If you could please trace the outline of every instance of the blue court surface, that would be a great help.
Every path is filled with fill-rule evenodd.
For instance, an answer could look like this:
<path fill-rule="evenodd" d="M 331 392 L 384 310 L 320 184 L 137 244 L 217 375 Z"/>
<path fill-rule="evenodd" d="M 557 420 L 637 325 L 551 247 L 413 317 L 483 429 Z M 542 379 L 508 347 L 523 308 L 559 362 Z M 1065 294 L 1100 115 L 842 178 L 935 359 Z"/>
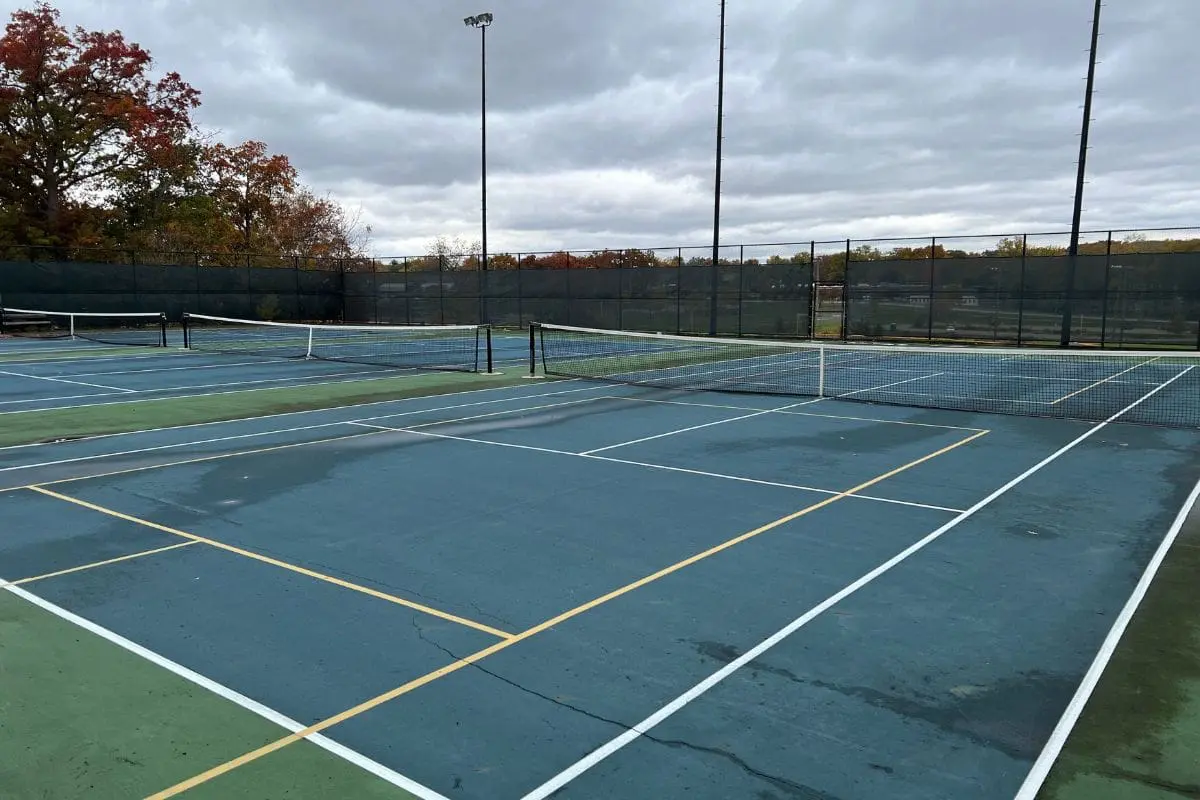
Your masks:
<path fill-rule="evenodd" d="M 174 331 L 168 348 L 115 347 L 78 340 L 0 339 L 0 414 L 123 403 L 131 400 L 193 397 L 246 391 L 362 382 L 429 373 L 426 369 L 266 356 L 250 353 L 236 358 L 226 354 L 182 350 L 178 331 Z M 528 370 L 529 354 L 527 336 L 497 333 L 493 338 L 495 371 Z"/>
<path fill-rule="evenodd" d="M 0 449 L 0 515 L 11 524 L 0 546 L 3 575 L 44 599 L 289 717 L 377 764 L 420 798 L 498 798 L 1012 798 L 1019 795 L 1121 612 L 1200 481 L 1200 430 L 945 411 L 850 402 L 622 386 L 578 380 L 533 380 L 515 387 Z M 363 377 L 366 367 L 169 353 L 70 360 L 5 360 L 0 409 L 95 403 L 119 393 L 192 393 Z M 279 751 L 268 749 L 211 768 L 160 796 L 220 790 L 231 774 Z M 515 368 L 528 345 L 513 335 L 496 357 Z"/>

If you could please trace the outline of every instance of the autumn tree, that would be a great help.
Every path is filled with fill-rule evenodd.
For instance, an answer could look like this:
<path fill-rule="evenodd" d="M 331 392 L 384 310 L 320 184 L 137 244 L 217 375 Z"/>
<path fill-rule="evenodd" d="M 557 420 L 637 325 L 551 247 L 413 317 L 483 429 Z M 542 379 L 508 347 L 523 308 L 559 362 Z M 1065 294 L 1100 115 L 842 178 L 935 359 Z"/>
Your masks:
<path fill-rule="evenodd" d="M 219 143 L 208 149 L 205 156 L 211 183 L 211 192 L 218 205 L 236 227 L 240 235 L 239 248 L 249 252 L 255 249 L 255 234 L 261 228 L 266 228 L 275 217 L 277 211 L 297 187 L 297 172 L 286 156 L 280 154 L 270 155 L 264 142 L 252 140 L 233 147 Z"/>
<path fill-rule="evenodd" d="M 61 24 L 58 11 L 42 2 L 30 10 L 14 11 L 0 44 L 0 197 L 20 210 L 19 218 L 11 222 L 13 239 L 27 243 L 69 243 L 80 223 L 77 213 L 85 199 L 110 196 L 118 190 L 120 178 L 172 167 L 180 158 L 180 150 L 193 131 L 189 112 L 199 105 L 199 93 L 173 71 L 154 82 L 148 74 L 152 61 L 149 53 L 117 32 L 69 30 Z"/>

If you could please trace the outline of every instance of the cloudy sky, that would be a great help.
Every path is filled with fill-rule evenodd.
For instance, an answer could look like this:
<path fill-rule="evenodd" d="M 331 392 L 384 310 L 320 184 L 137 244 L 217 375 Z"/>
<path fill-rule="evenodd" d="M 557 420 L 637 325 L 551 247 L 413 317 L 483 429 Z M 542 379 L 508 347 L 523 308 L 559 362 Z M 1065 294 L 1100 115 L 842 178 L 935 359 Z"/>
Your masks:
<path fill-rule="evenodd" d="M 719 3 L 715 0 L 110 0 L 57 0 L 66 23 L 121 31 L 151 51 L 160 70 L 177 70 L 204 94 L 197 120 L 231 143 L 254 137 L 291 157 L 307 184 L 360 211 L 372 228 L 375 254 L 421 254 L 436 235 L 477 238 L 479 219 L 479 33 L 463 27 L 463 16 L 490 10 L 497 18 L 488 32 L 489 250 L 513 250 L 702 244 L 711 241 Z M 722 241 L 728 243 L 1069 229 L 1093 0 L 728 0 Z M 1083 227 L 1087 229 L 1200 225 L 1200 107 L 1194 76 L 1200 73 L 1200 3 L 1195 0 L 1106 0 Z"/>

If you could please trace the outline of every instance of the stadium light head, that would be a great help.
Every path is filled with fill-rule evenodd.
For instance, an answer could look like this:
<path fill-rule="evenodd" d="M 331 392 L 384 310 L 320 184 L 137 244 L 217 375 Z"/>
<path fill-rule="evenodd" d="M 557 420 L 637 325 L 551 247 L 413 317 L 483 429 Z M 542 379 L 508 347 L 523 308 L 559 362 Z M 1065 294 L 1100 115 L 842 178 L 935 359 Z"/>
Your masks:
<path fill-rule="evenodd" d="M 490 13 L 483 13 L 477 15 L 464 18 L 464 24 L 469 27 L 478 28 L 484 28 L 491 24 L 494 16 Z"/>

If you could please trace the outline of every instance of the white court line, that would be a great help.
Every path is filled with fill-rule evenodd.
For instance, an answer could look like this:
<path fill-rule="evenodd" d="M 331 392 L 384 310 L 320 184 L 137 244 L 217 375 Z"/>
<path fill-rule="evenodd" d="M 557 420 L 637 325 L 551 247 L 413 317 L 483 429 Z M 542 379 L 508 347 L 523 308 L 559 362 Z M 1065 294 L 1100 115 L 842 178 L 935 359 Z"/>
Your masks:
<path fill-rule="evenodd" d="M 774 408 L 759 410 L 752 413 L 683 428 L 610 445 L 581 452 L 580 455 L 591 455 L 607 451 L 719 425 L 787 411 L 794 408 L 813 404 L 825 399 L 837 399 L 875 390 L 884 389 L 906 383 L 938 376 L 943 373 L 936 373 L 881 385 L 836 395 L 811 399 Z"/>
<path fill-rule="evenodd" d="M 799 411 L 772 411 L 780 414 L 790 416 L 802 416 L 895 425 L 899 425 L 949 430 L 957 430 L 973 432 L 978 432 L 985 429 L 962 426 L 947 425 L 900 420 L 894 420 L 879 418 L 867 418 L 847 415 L 827 414 Z M 702 407 L 707 408 L 750 411 L 759 410 L 752 407 L 730 405 L 631 397 L 616 395 L 611 395 L 610 399 L 623 400 L 634 402 Z"/>
<path fill-rule="evenodd" d="M 380 368 L 302 376 L 294 376 L 216 383 L 140 389 L 116 389 L 116 387 L 96 387 L 114 389 L 116 391 L 87 395 L 61 396 L 4 401 L 0 401 L 0 406 L 7 405 L 47 402 L 69 399 L 112 396 L 128 393 L 139 394 L 158 394 L 175 391 L 185 391 L 203 389 L 249 386 L 255 386 L 270 383 L 286 384 L 277 388 L 287 388 L 294 386 L 315 385 L 308 382 L 332 378 L 362 375 L 378 375 L 382 377 L 393 377 L 408 374 L 409 370 L 398 368 Z M 47 380 L 60 380 L 53 378 L 43 378 Z M 74 381 L 61 381 L 69 384 Z M 55 410 L 52 408 L 36 410 Z M 70 408 L 83 406 L 67 406 Z M 343 381 L 331 381 L 337 383 Z"/>
<path fill-rule="evenodd" d="M 750 419 L 768 414 L 775 413 L 804 405 L 820 402 L 821 398 L 816 398 L 775 408 L 762 410 L 747 414 L 691 426 L 614 444 L 581 452 L 577 455 L 588 456 L 611 450 L 658 439 L 728 423 Z"/>
<path fill-rule="evenodd" d="M 447 398 L 489 392 L 496 392 L 526 388 L 522 386 L 502 386 L 458 391 L 444 394 L 381 400 L 367 403 L 283 412 L 225 420 L 219 420 L 88 436 L 73 440 L 72 444 L 90 441 L 212 426 L 231 425 L 290 417 L 366 408 L 383 405 L 408 403 L 436 398 Z M 59 446 L 62 442 L 35 442 L 22 444 L 0 446 L 0 452 L 15 450 Z M 489 402 L 499 402 L 518 399 L 527 396 L 536 397 L 545 395 L 535 394 L 501 398 Z M 579 379 L 565 379 L 555 382 L 561 384 L 578 383 Z M 593 391 L 608 387 L 585 387 L 579 391 Z M 308 427 L 321 427 L 338 423 L 325 423 Z M 417 412 L 398 412 L 397 416 Z M 274 431 L 266 431 L 255 435 L 266 435 Z M 276 432 L 290 429 L 276 429 Z"/>
<path fill-rule="evenodd" d="M 1138 368 L 1152 363 L 1160 358 L 1155 358 L 1145 362 L 1140 362 L 1135 365 L 1103 379 L 1094 382 L 1084 387 L 1060 397 L 1050 402 L 1049 405 L 1055 405 L 1076 396 L 1109 382 Z"/>
<path fill-rule="evenodd" d="M 526 794 L 521 800 L 544 800 L 599 763 L 650 731 L 739 670 L 754 661 L 819 616 L 873 582 L 934 542 L 985 507 L 1149 398 L 1185 373 L 1181 373 L 1170 381 L 1156 388 L 1046 457 L 937 529 L 811 608 L 788 624 L 647 717 Z"/>
<path fill-rule="evenodd" d="M 91 377 L 111 375 L 138 374 L 146 374 L 172 371 L 191 370 L 214 369 L 229 367 L 252 366 L 261 366 L 269 364 L 296 364 L 296 359 L 268 358 L 264 357 L 251 361 L 167 367 L 160 367 L 141 369 L 105 371 L 86 373 L 69 373 L 74 377 Z"/>
<path fill-rule="evenodd" d="M 190 351 L 174 348 L 168 348 L 169 352 L 161 352 L 162 348 L 158 348 L 159 352 L 141 355 L 133 355 L 139 350 L 133 350 L 128 354 L 117 352 L 111 355 L 83 357 L 49 358 L 6 360 L 5 356 L 10 354 L 0 349 L 0 364 L 8 365 L 29 366 L 48 364 L 61 364 L 92 363 L 115 360 L 119 361 L 134 360 L 177 358 L 181 357 L 196 358 L 200 355 Z M 105 348 L 106 353 L 118 348 Z M 35 351 L 27 351 L 21 354 L 31 354 Z M 87 352 L 81 348 L 79 352 Z"/>
<path fill-rule="evenodd" d="M 1061 752 L 1137 610 L 1179 534 L 1185 522 L 1200 498 L 1200 481 L 1191 492 L 1147 566 L 1127 602 L 1119 613 L 1096 656 L 1048 740 L 1015 796 L 1015 800 L 1034 800 Z"/>
<path fill-rule="evenodd" d="M 286 388 L 305 388 L 318 386 L 395 379 L 405 379 L 437 374 L 432 372 L 416 372 L 403 374 L 398 373 L 366 378 L 351 378 L 342 380 L 295 383 L 288 386 L 259 387 L 247 389 L 238 389 L 216 392 L 209 392 L 161 397 L 147 397 L 143 396 L 122 400 L 114 400 L 97 403 L 85 403 L 56 407 L 0 411 L 0 417 L 58 410 L 69 410 L 162 401 L 213 397 L 234 394 L 268 391 Z M 147 392 L 136 392 L 143 395 Z"/>
<path fill-rule="evenodd" d="M 490 400 L 393 413 L 353 420 L 335 421 L 204 439 L 181 442 L 135 449 L 102 453 L 35 463 L 0 467 L 0 473 L 72 464 L 98 460 L 130 456 L 173 449 L 241 440 L 285 433 L 291 433 L 322 429 L 397 417 L 429 413 L 531 398 L 545 397 L 584 391 L 595 391 L 602 387 L 584 388 Z M 296 444 L 317 444 L 329 440 L 319 439 Z M 506 413 L 515 413 L 528 409 L 523 407 Z M 170 466 L 168 464 L 152 466 Z"/>
<path fill-rule="evenodd" d="M 136 392 L 134 390 L 85 382 L 52 377 L 25 374 L 3 370 L 0 370 L 0 375 L 7 375 L 15 377 L 46 381 L 58 383 L 77 385 L 106 390 L 110 394 L 125 393 Z"/>
<path fill-rule="evenodd" d="M 364 422 L 353 422 L 348 424 L 389 432 L 407 433 L 419 436 L 537 452 L 641 467 L 651 469 L 780 488 L 810 492 L 826 495 L 841 495 L 845 492 L 803 485 L 778 482 L 733 475 L 610 457 L 515 443 L 495 441 L 455 435 L 435 433 L 425 430 L 418 430 L 416 426 L 404 428 L 371 424 Z M 846 497 L 889 504 L 953 513 L 962 513 L 960 509 L 857 493 Z"/>
<path fill-rule="evenodd" d="M 304 730 L 307 726 L 273 709 L 194 671 L 85 618 L 54 604 L 27 590 L 0 579 L 0 588 L 149 662 L 281 727 L 292 734 Z M 444 796 L 337 742 L 318 732 L 304 738 L 330 753 L 424 800 L 448 800 Z"/>

